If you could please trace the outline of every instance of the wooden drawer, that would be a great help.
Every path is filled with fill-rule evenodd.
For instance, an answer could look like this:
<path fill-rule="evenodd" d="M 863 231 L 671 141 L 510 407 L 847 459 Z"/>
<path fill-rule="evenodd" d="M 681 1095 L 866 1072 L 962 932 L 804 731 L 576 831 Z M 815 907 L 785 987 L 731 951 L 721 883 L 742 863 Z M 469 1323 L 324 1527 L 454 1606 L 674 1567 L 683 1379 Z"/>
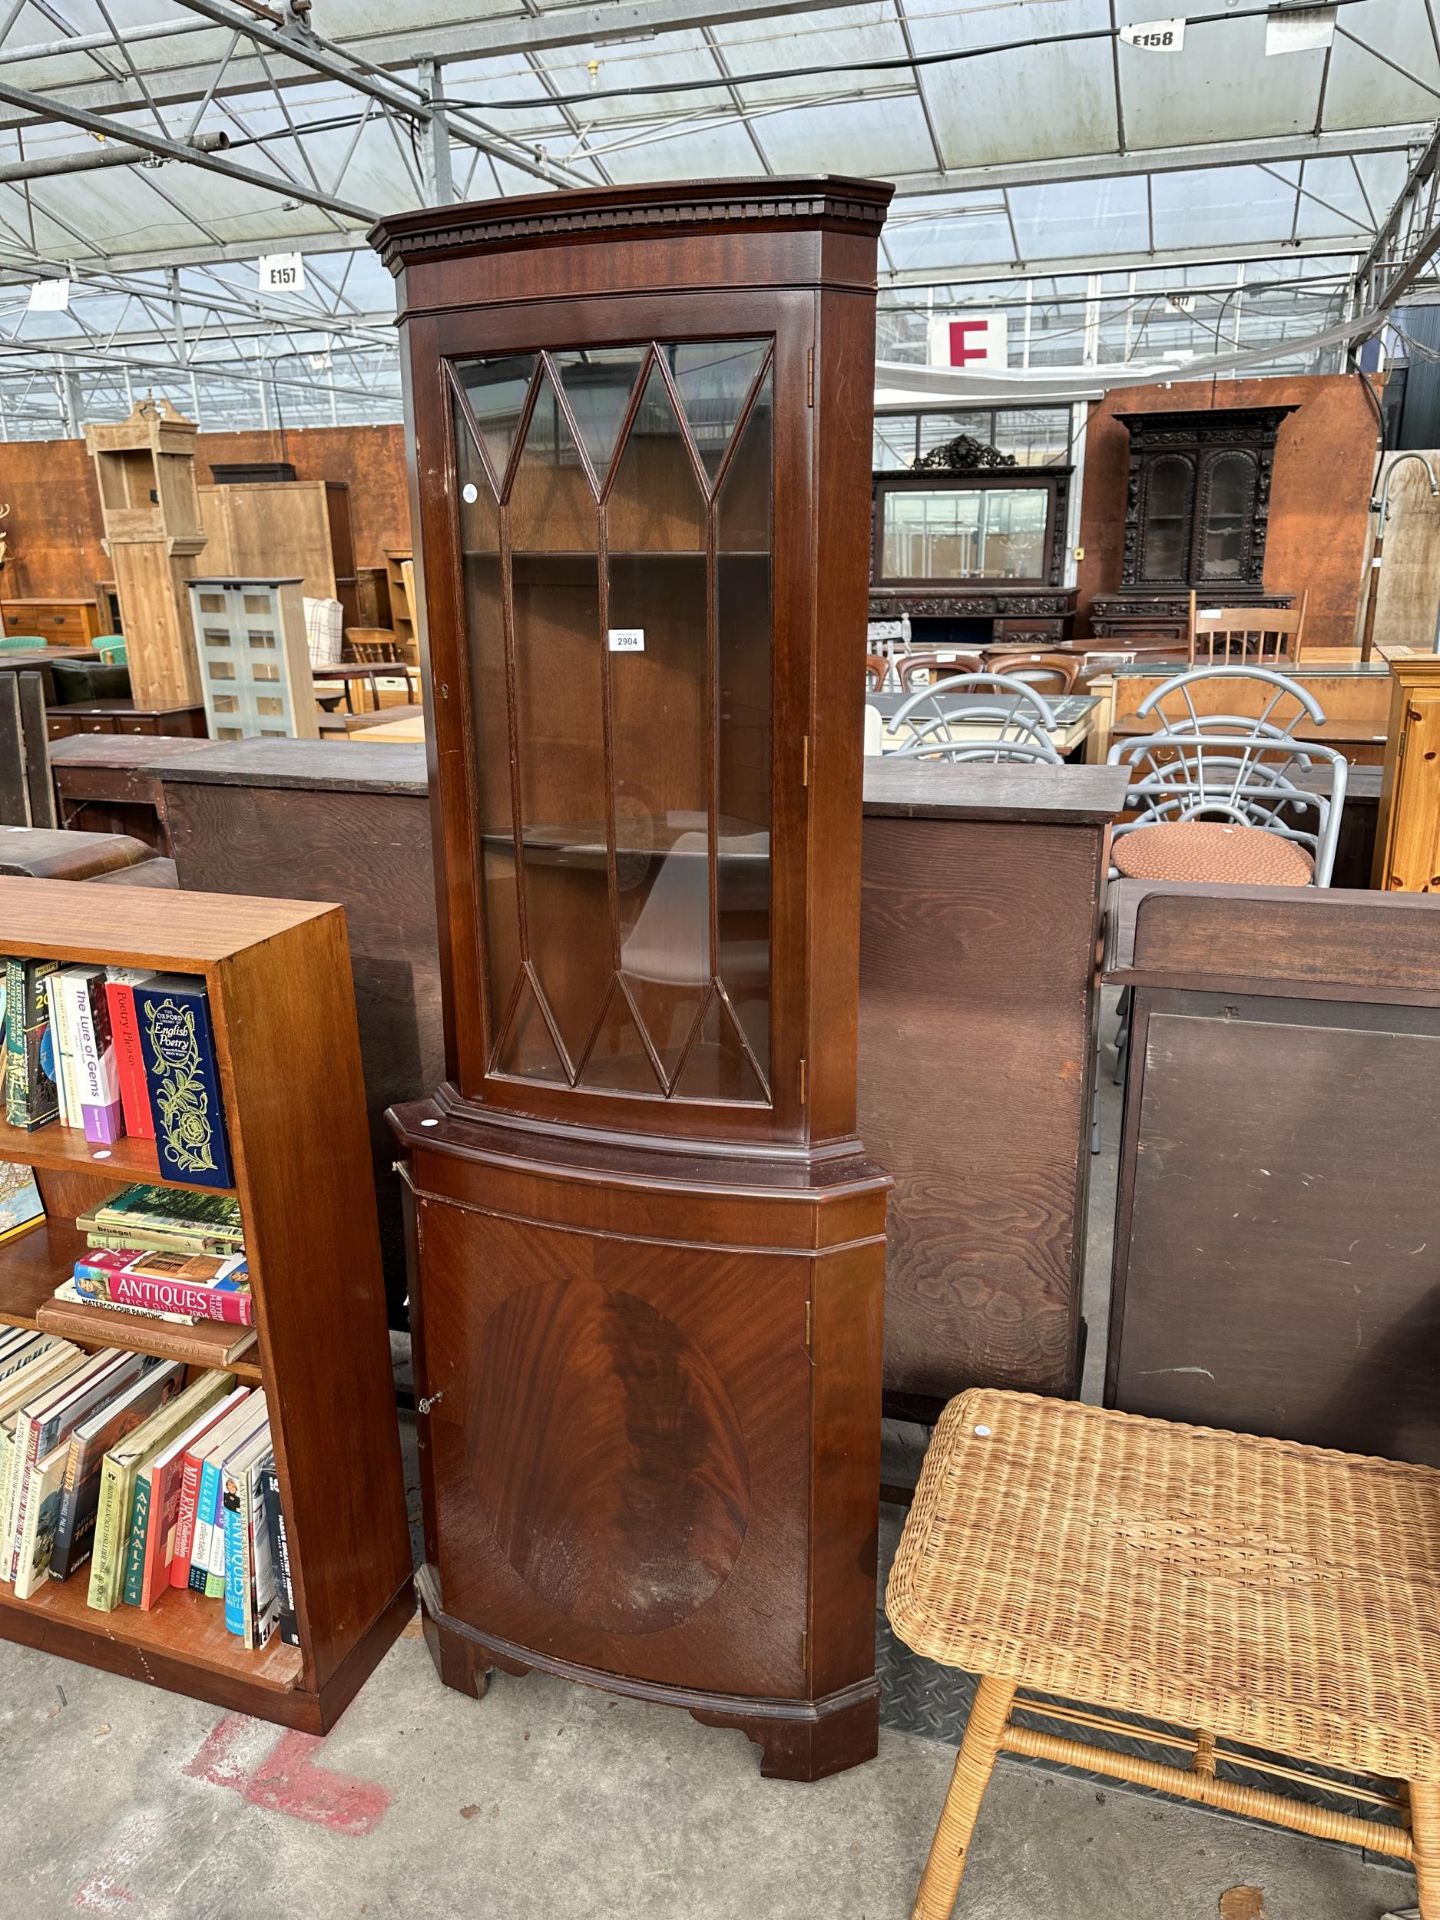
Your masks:
<path fill-rule="evenodd" d="M 49 738 L 62 738 L 80 734 L 99 733 L 114 734 L 118 730 L 114 715 L 66 714 L 62 711 L 51 710 L 47 716 L 47 734 Z"/>
<path fill-rule="evenodd" d="M 83 645 L 94 639 L 101 630 L 97 606 L 91 601 L 22 601 L 7 601 L 0 610 L 5 634 L 9 636 L 38 636 L 52 643 Z"/>
<path fill-rule="evenodd" d="M 1039 644 L 1062 641 L 1066 636 L 1069 621 L 1063 617 L 1041 617 L 1033 619 L 1013 618 L 995 620 L 993 627 L 993 635 L 996 642 L 1033 642 Z"/>

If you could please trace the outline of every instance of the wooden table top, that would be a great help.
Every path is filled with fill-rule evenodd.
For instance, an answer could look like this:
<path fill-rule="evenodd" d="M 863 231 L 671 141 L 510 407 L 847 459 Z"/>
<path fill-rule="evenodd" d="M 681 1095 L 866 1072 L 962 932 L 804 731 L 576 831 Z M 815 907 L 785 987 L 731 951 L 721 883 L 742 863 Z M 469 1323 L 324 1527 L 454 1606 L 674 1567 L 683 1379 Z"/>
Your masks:
<path fill-rule="evenodd" d="M 99 660 L 98 651 L 92 644 L 42 646 L 24 650 L 0 649 L 0 668 L 23 669 L 49 664 L 62 660 Z"/>
<path fill-rule="evenodd" d="M 403 743 L 424 743 L 425 731 L 423 715 L 392 722 L 385 722 L 347 733 L 346 743 L 373 745 Z"/>
<path fill-rule="evenodd" d="M 181 736 L 96 734 L 78 734 L 51 740 L 49 750 L 52 767 L 93 766 L 123 768 L 147 767 L 209 749 L 216 744 L 207 739 Z"/>

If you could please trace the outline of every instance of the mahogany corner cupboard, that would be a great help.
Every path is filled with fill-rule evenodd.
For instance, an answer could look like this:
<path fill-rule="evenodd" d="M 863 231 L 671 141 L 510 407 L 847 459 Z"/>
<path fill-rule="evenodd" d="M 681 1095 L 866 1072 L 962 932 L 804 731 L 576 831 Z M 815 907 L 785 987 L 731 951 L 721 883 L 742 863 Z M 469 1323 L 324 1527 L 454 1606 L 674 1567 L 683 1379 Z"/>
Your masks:
<path fill-rule="evenodd" d="M 391 1113 L 404 1149 L 426 1547 L 420 1582 L 427 1639 L 445 1682 L 479 1695 L 489 1669 L 538 1669 L 679 1707 L 755 1739 L 768 1775 L 811 1780 L 874 1755 L 878 1714 L 874 1629 L 886 1176 L 864 1157 L 855 1132 L 862 719 L 876 251 L 889 185 L 830 178 L 603 188 L 404 214 L 371 236 L 399 280 L 426 686 L 448 1074 L 433 1096 Z"/>

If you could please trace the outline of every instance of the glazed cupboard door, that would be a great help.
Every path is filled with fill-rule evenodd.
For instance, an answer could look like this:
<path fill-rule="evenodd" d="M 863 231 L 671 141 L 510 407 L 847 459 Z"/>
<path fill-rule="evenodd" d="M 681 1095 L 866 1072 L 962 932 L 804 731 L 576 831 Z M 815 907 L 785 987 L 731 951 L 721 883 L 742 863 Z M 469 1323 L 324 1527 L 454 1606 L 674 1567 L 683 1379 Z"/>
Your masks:
<path fill-rule="evenodd" d="M 479 856 L 486 1101 L 523 1107 L 546 1088 L 630 1103 L 771 1108 L 771 911 L 774 413 L 774 340 L 765 335 L 456 356 L 447 365 L 472 751 L 471 794 Z"/>
<path fill-rule="evenodd" d="M 793 1698 L 805 1687 L 806 1537 L 809 1515 L 807 1297 L 810 1261 L 545 1228 L 421 1196 L 415 1214 L 424 1265 L 426 1447 L 432 1481 L 439 1576 L 447 1613 L 503 1641 L 588 1668 L 701 1691 Z"/>

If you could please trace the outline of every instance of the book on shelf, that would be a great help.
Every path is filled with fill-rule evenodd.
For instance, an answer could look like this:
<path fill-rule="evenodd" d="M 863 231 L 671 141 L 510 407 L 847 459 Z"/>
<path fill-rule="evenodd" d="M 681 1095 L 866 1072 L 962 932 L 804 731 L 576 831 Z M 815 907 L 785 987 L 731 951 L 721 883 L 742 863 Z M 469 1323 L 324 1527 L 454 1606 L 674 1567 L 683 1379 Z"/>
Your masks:
<path fill-rule="evenodd" d="M 17 1448 L 17 1431 L 32 1402 L 40 1399 L 91 1357 L 68 1341 L 48 1337 L 43 1349 L 7 1379 L 0 1395 L 0 1570 L 8 1572 L 10 1535 L 6 1528 L 16 1481 L 17 1463 L 25 1449 L 25 1433 L 22 1429 Z"/>
<path fill-rule="evenodd" d="M 147 976 L 143 970 L 107 966 L 106 994 L 115 1046 L 124 1129 L 128 1135 L 154 1139 L 155 1131 L 141 1049 L 134 990 Z"/>
<path fill-rule="evenodd" d="M 268 1413 L 263 1392 L 257 1392 L 252 1401 L 249 1422 L 243 1425 L 234 1443 L 211 1456 L 216 1468 L 216 1480 L 211 1536 L 204 1592 L 210 1599 L 223 1600 L 226 1589 L 226 1554 L 230 1535 L 227 1527 L 224 1497 L 226 1469 L 232 1459 L 251 1451 L 257 1438 L 268 1435 Z"/>
<path fill-rule="evenodd" d="M 48 981 L 58 969 L 54 961 L 12 956 L 5 963 L 5 1108 L 7 1124 L 29 1132 L 57 1120 L 59 1108 L 55 1074 L 56 1063 L 49 1014 Z"/>
<path fill-rule="evenodd" d="M 29 1362 L 48 1343 L 42 1331 L 19 1327 L 0 1328 L 0 1391 L 8 1378 Z"/>
<path fill-rule="evenodd" d="M 268 1548 L 273 1565 L 276 1583 L 277 1626 L 282 1643 L 293 1646 L 299 1646 L 299 1635 L 289 1551 L 289 1538 L 281 1502 L 278 1469 L 272 1457 L 262 1466 L 260 1478 Z"/>
<path fill-rule="evenodd" d="M 196 1320 L 208 1319 L 246 1326 L 253 1325 L 253 1299 L 250 1291 L 248 1264 L 244 1256 L 189 1255 L 169 1252 L 139 1252 L 125 1250 L 93 1250 L 75 1261 L 73 1279 L 77 1293 L 88 1299 L 111 1301 L 155 1311 L 185 1314 Z"/>
<path fill-rule="evenodd" d="M 97 1320 L 104 1316 L 123 1316 L 135 1322 L 149 1322 L 156 1328 L 156 1342 L 167 1358 L 179 1359 L 193 1367 L 207 1368 L 224 1367 L 250 1353 L 257 1343 L 256 1329 L 221 1321 L 195 1320 L 188 1316 L 156 1313 L 103 1300 L 81 1298 L 75 1291 L 73 1281 L 67 1281 L 37 1309 L 37 1323 L 43 1330 L 64 1337 L 89 1341 L 104 1337 L 104 1328 L 97 1330 Z"/>
<path fill-rule="evenodd" d="M 245 1536 L 245 1609 L 242 1633 L 247 1648 L 264 1647 L 278 1627 L 281 1609 L 278 1573 L 266 1505 L 265 1484 L 275 1472 L 274 1450 L 268 1446 L 261 1459 L 250 1467 L 248 1475 L 249 1508 Z"/>
<path fill-rule="evenodd" d="M 219 1371 L 203 1374 L 106 1453 L 102 1467 L 87 1604 L 96 1611 L 112 1611 L 119 1604 L 122 1592 L 137 1472 L 192 1420 L 234 1386 L 233 1376 Z"/>
<path fill-rule="evenodd" d="M 55 1063 L 58 1121 L 63 1127 L 80 1126 L 82 1121 L 76 1045 L 71 1029 L 71 1017 L 66 995 L 58 989 L 62 971 L 58 967 L 51 979 L 48 993 L 51 1033 Z"/>
<path fill-rule="evenodd" d="M 161 1173 L 170 1178 L 226 1189 L 233 1184 L 209 1001 L 203 981 L 182 974 L 155 974 L 134 987 L 135 1006 Z"/>
<path fill-rule="evenodd" d="M 226 1451 L 240 1443 L 248 1429 L 264 1422 L 265 1414 L 265 1394 L 258 1390 L 222 1424 L 214 1430 L 198 1452 L 200 1467 L 187 1582 L 189 1590 L 202 1594 L 206 1592 L 217 1530 L 221 1474 Z"/>
<path fill-rule="evenodd" d="M 171 1585 L 171 1567 L 177 1544 L 179 1512 L 187 1458 L 213 1428 L 247 1397 L 248 1390 L 237 1385 L 225 1398 L 205 1409 L 196 1420 L 139 1473 L 131 1545 L 134 1572 L 127 1566 L 125 1601 L 148 1611 Z M 140 1514 L 140 1488 L 145 1487 L 147 1518 L 142 1528 Z"/>
<path fill-rule="evenodd" d="M 81 1294 L 73 1277 L 61 1283 L 54 1291 L 51 1301 L 63 1308 L 81 1308 L 87 1315 L 96 1309 L 105 1314 L 121 1315 L 190 1328 L 196 1324 L 194 1317 L 188 1314 L 141 1307 L 100 1296 Z M 44 1303 L 37 1311 L 37 1324 L 47 1330 L 63 1334 L 81 1334 L 86 1327 L 93 1333 L 94 1320 L 76 1319 L 72 1316 L 50 1317 L 51 1303 Z"/>
<path fill-rule="evenodd" d="M 78 1229 L 85 1234 L 90 1245 L 114 1251 L 136 1250 L 231 1254 L 243 1251 L 244 1231 L 240 1207 L 233 1195 L 186 1191 L 135 1182 L 75 1221 Z"/>
<path fill-rule="evenodd" d="M 45 1208 L 32 1169 L 24 1163 L 0 1161 L 0 1246 L 44 1224 Z"/>
<path fill-rule="evenodd" d="M 51 1576 L 63 1513 L 72 1445 L 80 1417 L 110 1406 L 117 1396 L 155 1372 L 161 1363 L 148 1355 L 117 1354 L 113 1365 L 82 1383 L 80 1373 L 70 1375 L 68 1401 L 59 1418 L 53 1414 L 41 1439 L 25 1490 L 14 1576 L 16 1598 L 27 1599 Z"/>
<path fill-rule="evenodd" d="M 251 1645 L 256 1644 L 254 1526 L 256 1475 L 266 1459 L 273 1457 L 268 1422 L 225 1461 L 222 1473 L 222 1499 L 224 1538 L 223 1597 L 225 1629 Z M 266 1599 L 266 1615 L 273 1614 L 274 1584 L 271 1578 Z M 264 1635 L 267 1641 L 275 1623 L 271 1616 Z"/>
<path fill-rule="evenodd" d="M 31 1480 L 37 1463 L 70 1437 L 76 1425 L 122 1388 L 130 1384 L 146 1368 L 146 1357 L 129 1350 L 105 1349 L 89 1355 L 16 1412 L 7 1507 L 0 1510 L 0 1579 L 12 1584 L 18 1578 L 31 1496 Z"/>
<path fill-rule="evenodd" d="M 223 1430 L 229 1428 L 250 1396 L 251 1390 L 241 1385 L 235 1389 L 218 1411 L 218 1417 L 200 1433 L 189 1436 L 180 1459 L 173 1545 L 167 1571 L 168 1584 L 182 1590 L 187 1590 L 196 1534 L 197 1508 L 207 1448 L 223 1442 Z"/>
<path fill-rule="evenodd" d="M 70 1440 L 51 1567 L 53 1578 L 66 1578 L 91 1557 L 104 1455 L 180 1392 L 184 1384 L 185 1364 L 179 1361 L 157 1361 L 131 1385 L 77 1427 Z"/>
<path fill-rule="evenodd" d="M 74 1066 L 74 1083 L 79 1097 L 78 1114 L 73 1098 L 66 1101 L 71 1125 L 80 1125 L 87 1140 L 100 1145 L 114 1144 L 123 1131 L 118 1066 L 111 1028 L 105 969 L 100 966 L 69 966 L 52 977 L 49 988 L 52 1000 L 62 1011 L 64 1042 Z"/>

